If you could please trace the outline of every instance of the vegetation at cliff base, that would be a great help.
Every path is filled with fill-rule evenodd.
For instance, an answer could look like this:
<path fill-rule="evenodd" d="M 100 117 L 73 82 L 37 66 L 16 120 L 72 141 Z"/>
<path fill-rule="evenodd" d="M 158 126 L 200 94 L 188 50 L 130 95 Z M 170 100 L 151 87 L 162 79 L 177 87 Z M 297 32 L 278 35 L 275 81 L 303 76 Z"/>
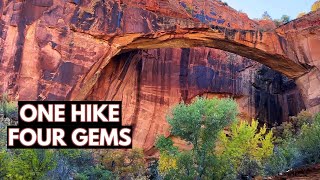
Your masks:
<path fill-rule="evenodd" d="M 13 121 L 16 121 L 18 117 L 18 112 L 17 103 L 14 101 L 10 101 L 7 94 L 5 92 L 3 95 L 2 93 L 0 104 L 0 113 L 4 118 L 8 118 L 8 120 Z M 10 122 L 12 123 L 14 122 Z"/>
<path fill-rule="evenodd" d="M 159 169 L 165 180 L 166 179 L 176 179 L 182 176 L 186 179 L 190 179 L 207 177 L 214 162 L 213 150 L 215 146 L 215 141 L 218 137 L 218 133 L 227 125 L 235 119 L 237 112 L 237 110 L 235 102 L 229 99 L 223 101 L 216 99 L 211 100 L 199 98 L 193 103 L 189 105 L 182 103 L 173 108 L 172 114 L 167 117 L 168 121 L 171 126 L 171 131 L 172 135 L 177 136 L 189 143 L 193 146 L 192 151 L 179 152 L 177 147 L 174 147 L 172 141 L 163 137 L 159 137 L 157 141 L 156 146 L 160 151 Z"/>
<path fill-rule="evenodd" d="M 269 128 L 255 120 L 247 121 L 237 120 L 237 103 L 231 99 L 211 99 L 197 98 L 194 102 L 189 104 L 181 103 L 174 107 L 167 116 L 167 120 L 171 127 L 171 133 L 170 137 L 158 136 L 155 146 L 159 151 L 159 158 L 148 165 L 142 149 L 122 150 L 105 150 L 53 149 L 6 149 L 6 126 L 16 124 L 8 117 L 1 117 L 0 126 L 0 179 L 74 179 L 78 180 L 113 179 L 181 179 L 185 180 L 204 179 L 252 179 L 258 177 L 265 177 L 274 176 L 298 168 L 320 163 L 320 114 L 313 115 L 306 111 L 302 111 L 296 116 L 276 127 Z M 190 148 L 186 150 L 179 149 L 174 143 L 171 136 L 177 137 L 184 141 Z"/>
<path fill-rule="evenodd" d="M 296 117 L 291 118 L 290 122 L 284 123 L 280 126 L 273 129 L 278 134 L 278 138 L 275 144 L 277 144 L 275 151 L 273 155 L 269 160 L 269 162 L 266 167 L 266 172 L 273 175 L 293 169 L 301 167 L 308 165 L 316 164 L 320 163 L 320 150 L 319 152 L 320 144 L 320 114 L 318 114 L 314 117 L 306 111 L 303 111 Z"/>
<path fill-rule="evenodd" d="M 66 179 L 89 180 L 104 179 L 102 180 L 128 177 L 135 178 L 145 176 L 146 172 L 144 157 L 143 153 L 141 149 L 134 149 L 126 151 L 119 150 L 107 151 L 92 150 L 68 149 L 6 149 L 7 131 L 7 126 L 11 125 L 16 125 L 17 121 L 17 103 L 9 101 L 4 95 L 0 104 L 0 157 L 0 179 L 12 179 L 16 180 L 33 179 L 37 180 L 44 179 Z"/>
<path fill-rule="evenodd" d="M 236 120 L 237 110 L 236 103 L 230 99 L 206 99 L 198 98 L 194 103 L 187 105 L 183 103 L 173 108 L 171 115 L 168 117 L 168 121 L 171 126 L 171 134 L 179 137 L 192 145 L 192 150 L 188 151 L 180 151 L 173 144 L 170 138 L 160 136 L 157 141 L 156 146 L 160 151 L 159 170 L 164 179 L 173 179 L 181 177 L 188 179 L 206 179 L 210 178 L 221 179 L 236 179 L 246 175 L 253 176 L 261 173 L 267 158 L 271 156 L 273 152 L 273 135 L 271 131 L 267 132 L 266 126 L 258 128 L 258 122 L 254 120 L 250 123 Z M 226 136 L 225 129 L 229 125 L 229 132 Z"/>
<path fill-rule="evenodd" d="M 258 125 L 258 121 L 252 119 L 252 122 L 250 123 L 242 121 L 233 123 L 230 128 L 230 134 L 226 136 L 225 132 L 221 131 L 220 136 L 217 142 L 218 146 L 215 152 L 217 159 L 217 165 L 211 170 L 215 171 L 215 177 L 218 179 L 234 179 L 246 177 L 252 177 L 257 176 L 263 173 L 263 167 L 268 159 L 273 153 L 273 135 L 272 131 L 267 132 L 267 129 L 265 125 L 259 129 Z"/>
<path fill-rule="evenodd" d="M 297 117 L 292 117 L 289 122 L 283 123 L 281 126 L 270 129 L 254 120 L 250 122 L 236 120 L 237 111 L 235 102 L 230 99 L 205 99 L 199 98 L 189 105 L 182 103 L 175 107 L 167 119 L 171 127 L 171 134 L 187 142 L 193 148 L 190 150 L 181 150 L 175 145 L 171 139 L 160 135 L 157 140 L 156 145 L 160 152 L 160 156 L 158 164 L 159 176 L 163 179 L 198 179 L 251 179 L 259 176 L 264 177 L 276 175 L 280 173 L 286 172 L 292 169 L 314 164 L 320 162 L 320 153 L 318 150 L 320 146 L 320 115 L 313 116 L 305 111 L 301 112 Z"/>

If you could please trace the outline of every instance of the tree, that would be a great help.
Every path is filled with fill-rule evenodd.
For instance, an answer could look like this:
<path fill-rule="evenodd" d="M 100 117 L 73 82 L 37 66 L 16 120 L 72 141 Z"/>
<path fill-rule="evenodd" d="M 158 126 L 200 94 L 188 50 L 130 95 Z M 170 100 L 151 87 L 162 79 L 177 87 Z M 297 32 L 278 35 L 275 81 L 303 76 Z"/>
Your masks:
<path fill-rule="evenodd" d="M 53 169 L 56 165 L 56 160 L 55 162 L 54 155 L 55 155 L 53 150 L 46 150 L 40 149 L 42 150 L 32 149 L 24 149 L 20 150 L 16 150 L 11 154 L 9 158 L 10 158 L 8 165 L 7 163 L 8 169 L 7 168 L 8 173 L 6 176 L 10 179 L 40 179 L 44 177 L 48 171 Z"/>
<path fill-rule="evenodd" d="M 265 171 L 267 175 L 274 175 L 294 168 L 298 168 L 310 164 L 320 163 L 320 154 L 319 150 L 320 146 L 320 113 L 314 117 L 306 111 L 302 111 L 297 117 L 293 117 L 290 121 L 283 126 L 275 129 L 278 138 L 276 142 L 277 144 L 277 148 L 275 148 L 275 153 L 269 158 L 268 162 L 265 167 Z"/>
<path fill-rule="evenodd" d="M 57 167 L 51 170 L 47 173 L 47 177 L 50 177 L 50 179 L 70 179 L 79 174 L 87 171 L 93 167 L 95 167 L 95 164 L 93 156 L 91 150 L 71 149 L 57 149 L 59 150 L 55 150 L 55 154 L 54 159 L 57 163 Z"/>
<path fill-rule="evenodd" d="M 271 17 L 267 11 L 265 11 L 262 16 L 262 19 L 267 20 L 271 20 L 272 18 Z"/>
<path fill-rule="evenodd" d="M 1 122 L 0 123 L 0 151 L 1 149 L 6 147 L 7 139 L 7 128 L 6 124 L 5 124 Z"/>
<path fill-rule="evenodd" d="M 216 171 L 216 175 L 215 175 L 217 179 L 235 179 L 240 178 L 244 176 L 252 177 L 262 173 L 263 165 L 266 161 L 273 153 L 273 135 L 272 131 L 267 132 L 266 125 L 261 128 L 258 127 L 258 121 L 252 120 L 251 125 L 250 123 L 241 121 L 240 123 L 237 122 L 233 123 L 230 129 L 229 137 L 226 136 L 225 132 L 220 132 L 218 143 L 217 141 L 218 146 L 216 149 L 217 163 L 213 171 Z"/>
<path fill-rule="evenodd" d="M 5 93 L 3 93 L 1 98 L 0 105 L 0 115 L 1 113 L 3 114 L 5 118 L 10 118 L 11 121 L 13 121 L 17 120 L 18 114 L 18 112 L 17 103 L 9 100 L 8 95 Z"/>
<path fill-rule="evenodd" d="M 103 167 L 99 166 L 92 166 L 94 167 L 89 167 L 89 168 L 84 170 L 84 171 L 79 173 L 75 175 L 74 179 L 77 180 L 111 180 L 116 179 L 110 171 L 104 169 Z"/>
<path fill-rule="evenodd" d="M 268 176 L 271 176 L 276 175 L 280 173 L 285 172 L 291 169 L 299 167 L 301 164 L 302 159 L 301 158 L 301 154 L 298 148 L 295 144 L 295 141 L 291 139 L 285 139 L 287 140 L 282 140 L 282 143 L 277 145 L 275 149 L 274 148 L 274 153 L 268 158 L 264 167 L 264 174 Z"/>
<path fill-rule="evenodd" d="M 235 120 L 237 113 L 237 105 L 232 99 L 211 99 L 197 98 L 193 103 L 189 105 L 182 103 L 174 107 L 171 113 L 167 116 L 167 120 L 171 127 L 171 134 L 180 138 L 192 144 L 193 148 L 191 152 L 181 152 L 177 153 L 174 151 L 170 151 L 172 144 L 170 143 L 166 143 L 167 147 L 162 149 L 158 146 L 160 153 L 165 151 L 169 152 L 169 156 L 164 159 L 175 158 L 178 163 L 175 164 L 182 166 L 177 168 L 176 174 L 183 173 L 184 177 L 192 179 L 200 179 L 208 175 L 208 168 L 212 166 L 214 161 L 214 157 L 213 150 L 215 146 L 215 142 L 220 131 L 225 127 Z M 173 166 L 174 167 L 175 162 L 172 162 Z M 185 163 L 188 167 L 182 165 Z M 157 142 L 158 145 L 161 138 Z M 170 169 L 174 171 L 175 168 Z M 160 163 L 161 165 L 161 158 Z"/>
<path fill-rule="evenodd" d="M 283 140 L 284 141 L 288 141 L 288 139 L 291 139 L 296 137 L 299 136 L 300 133 L 303 125 L 307 124 L 308 125 L 312 124 L 314 120 L 313 115 L 306 111 L 301 111 L 298 115 L 294 117 L 290 117 L 289 121 L 287 122 L 283 122 L 280 126 L 276 127 L 273 128 L 273 131 L 276 137 L 277 137 L 276 142 L 281 144 Z"/>
<path fill-rule="evenodd" d="M 135 148 L 133 149 L 128 151 L 116 150 L 105 150 L 98 153 L 98 152 L 95 154 L 99 156 L 98 159 L 106 170 L 112 172 L 119 177 L 129 177 L 134 178 L 134 179 L 145 175 L 145 169 L 144 165 L 145 163 L 143 151 L 144 150 Z"/>
<path fill-rule="evenodd" d="M 302 125 L 301 132 L 297 138 L 296 144 L 300 150 L 302 156 L 304 161 L 304 163 L 309 164 L 320 163 L 320 150 L 319 152 L 320 146 L 320 114 L 319 114 L 314 118 L 314 122 L 309 124 L 310 123 L 306 123 Z"/>
<path fill-rule="evenodd" d="M 318 0 L 312 5 L 311 10 L 312 11 L 317 11 L 320 7 L 320 0 Z"/>
<path fill-rule="evenodd" d="M 0 148 L 0 179 L 4 179 L 6 177 L 7 173 L 7 167 L 9 160 L 8 162 L 8 157 L 7 152 L 3 149 Z"/>
<path fill-rule="evenodd" d="M 282 24 L 286 24 L 287 23 L 290 21 L 290 17 L 287 15 L 283 15 L 280 20 Z"/>

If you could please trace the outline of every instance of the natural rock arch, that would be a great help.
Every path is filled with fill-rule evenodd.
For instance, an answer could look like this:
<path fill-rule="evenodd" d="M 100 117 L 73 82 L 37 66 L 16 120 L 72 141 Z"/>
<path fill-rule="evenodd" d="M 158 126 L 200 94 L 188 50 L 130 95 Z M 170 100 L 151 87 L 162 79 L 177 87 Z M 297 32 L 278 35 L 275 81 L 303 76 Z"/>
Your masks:
<path fill-rule="evenodd" d="M 276 29 L 265 31 L 263 26 L 256 22 L 249 19 L 245 14 L 238 12 L 218 1 L 166 1 L 127 0 L 117 1 L 113 0 L 99 1 L 61 1 L 45 0 L 43 1 L 7 1 L 1 4 L 0 11 L 1 49 L 0 54 L 2 58 L 0 69 L 0 75 L 4 78 L 0 84 L 3 92 L 7 91 L 10 95 L 19 99 L 33 100 L 38 99 L 70 99 L 84 99 L 100 75 L 102 70 L 115 55 L 128 50 L 169 47 L 212 47 L 235 53 L 252 59 L 262 63 L 296 80 L 302 90 L 308 108 L 320 105 L 320 94 L 314 86 L 319 82 L 319 58 L 320 11 L 313 12 Z M 65 73 L 72 70 L 71 74 Z"/>
<path fill-rule="evenodd" d="M 316 65 L 315 60 L 318 61 L 317 57 L 310 61 L 312 54 L 317 54 L 314 44 L 312 48 L 313 52 L 308 48 L 302 47 L 299 43 L 303 43 L 311 37 L 300 37 L 303 35 L 312 33 L 311 38 L 320 33 L 315 27 L 319 27 L 319 12 L 313 13 L 274 30 L 264 31 L 259 29 L 259 26 L 254 28 L 246 26 L 241 27 L 239 24 L 254 23 L 247 18 L 241 19 L 235 24 L 235 28 L 225 27 L 232 22 L 221 24 L 214 22 L 207 23 L 200 22 L 195 18 L 190 18 L 183 12 L 176 12 L 171 9 L 167 11 L 156 9 L 148 10 L 148 3 L 146 8 L 142 5 L 137 8 L 128 6 L 123 9 L 123 25 L 119 34 L 108 40 L 110 47 L 105 55 L 91 69 L 82 82 L 78 83 L 69 95 L 70 99 L 78 100 L 84 99 L 100 75 L 102 69 L 107 65 L 111 58 L 118 54 L 129 50 L 142 49 L 167 48 L 209 47 L 215 48 L 227 51 L 249 58 L 266 65 L 275 70 L 280 72 L 293 79 L 297 79 L 310 71 Z M 100 31 L 83 30 L 87 33 L 95 37 L 104 37 L 107 35 Z M 124 20 L 130 16 L 136 17 L 140 14 L 146 20 L 136 19 L 136 24 Z M 173 19 L 169 14 L 175 12 L 184 18 Z M 158 24 L 159 19 L 173 22 L 164 25 Z M 79 24 L 75 24 L 75 29 L 81 31 Z M 224 16 L 226 22 L 230 21 L 228 16 Z M 217 6 L 214 2 L 213 6 Z M 292 39 L 298 37 L 300 39 Z M 166 2 L 170 5 L 171 2 Z M 129 2 L 122 2 L 127 3 L 132 4 Z"/>
<path fill-rule="evenodd" d="M 191 47 L 210 47 L 224 50 L 247 57 L 262 63 L 296 80 L 304 99 L 307 108 L 313 111 L 320 111 L 320 93 L 319 89 L 320 79 L 320 55 L 319 50 L 320 38 L 320 11 L 311 13 L 278 28 L 266 30 L 258 23 L 249 19 L 245 14 L 238 12 L 218 1 L 207 0 L 203 1 L 183 0 L 179 1 L 163 0 L 109 0 L 99 1 L 83 0 L 79 1 L 69 0 L 43 0 L 41 1 L 4 1 L 0 3 L 0 78 L 1 93 L 8 92 L 11 97 L 17 100 L 84 100 L 93 89 L 102 73 L 113 57 L 119 54 L 137 49 Z"/>
<path fill-rule="evenodd" d="M 80 100 L 85 98 L 87 94 L 95 83 L 101 71 L 115 55 L 120 54 L 127 51 L 141 49 L 172 48 L 210 47 L 230 52 L 252 59 L 269 67 L 291 78 L 296 79 L 309 72 L 313 68 L 305 62 L 300 63 L 301 59 L 296 55 L 294 59 L 290 59 L 292 56 L 290 51 L 287 46 L 287 40 L 275 31 L 266 32 L 238 30 L 230 29 L 219 27 L 214 27 L 212 28 L 206 28 L 180 29 L 176 31 L 163 32 L 144 34 L 127 34 L 115 38 L 112 43 L 109 54 L 97 64 L 100 64 L 92 69 L 84 79 L 84 81 L 87 86 L 81 86 L 80 84 L 82 90 L 76 95 L 73 93 L 70 97 L 71 99 Z M 93 78 L 89 77 L 94 74 Z M 301 52 L 304 54 L 307 52 Z"/>

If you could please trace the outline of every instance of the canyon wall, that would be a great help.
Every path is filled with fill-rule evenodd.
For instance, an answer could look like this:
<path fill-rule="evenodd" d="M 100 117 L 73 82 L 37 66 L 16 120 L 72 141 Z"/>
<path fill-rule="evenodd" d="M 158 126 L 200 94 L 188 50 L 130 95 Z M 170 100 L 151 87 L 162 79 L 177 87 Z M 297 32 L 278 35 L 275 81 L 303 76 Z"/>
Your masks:
<path fill-rule="evenodd" d="M 241 113 L 243 119 L 254 117 L 270 125 L 281 122 L 305 108 L 313 112 L 320 111 L 320 54 L 319 50 L 320 40 L 320 11 L 311 13 L 278 28 L 264 22 L 258 22 L 251 20 L 243 13 L 237 11 L 219 1 L 210 0 L 198 1 L 187 0 L 181 1 L 163 0 L 19 0 L 5 0 L 0 2 L 0 93 L 8 93 L 12 100 L 122 100 L 124 105 L 124 123 L 135 126 L 134 145 L 151 151 L 156 134 L 168 134 L 168 126 L 165 120 L 165 115 L 172 106 L 182 101 L 189 102 L 196 96 L 216 97 L 232 97 L 237 100 Z"/>
<path fill-rule="evenodd" d="M 271 126 L 287 120 L 289 116 L 295 115 L 305 107 L 299 91 L 294 81 L 287 78 L 279 73 L 251 60 L 234 54 L 219 50 L 207 48 L 181 48 L 170 49 L 162 48 L 164 49 L 138 50 L 121 54 L 113 58 L 103 71 L 101 76 L 88 96 L 87 100 L 122 100 L 125 114 L 123 123 L 134 126 L 134 144 L 145 149 L 148 153 L 152 154 L 154 142 L 157 135 L 162 134 L 169 135 L 169 127 L 165 119 L 165 117 L 173 106 L 182 101 L 189 103 L 197 96 L 212 98 L 213 97 L 230 97 L 235 99 L 239 105 L 240 115 L 239 117 L 245 120 L 252 118 L 258 118 L 261 123 L 266 123 Z"/>

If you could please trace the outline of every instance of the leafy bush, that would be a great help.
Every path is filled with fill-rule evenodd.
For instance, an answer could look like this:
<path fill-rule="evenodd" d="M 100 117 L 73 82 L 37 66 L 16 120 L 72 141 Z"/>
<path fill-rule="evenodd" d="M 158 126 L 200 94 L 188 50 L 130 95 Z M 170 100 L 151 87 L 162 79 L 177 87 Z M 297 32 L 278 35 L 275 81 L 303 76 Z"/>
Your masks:
<path fill-rule="evenodd" d="M 6 147 L 7 139 L 7 126 L 1 122 L 0 123 L 0 151 L 1 149 Z"/>
<path fill-rule="evenodd" d="M 177 159 L 176 157 L 179 152 L 177 147 L 173 146 L 173 141 L 170 139 L 163 136 L 161 136 L 157 139 L 156 146 L 160 151 L 159 167 L 158 167 L 160 172 L 163 174 L 167 174 L 168 173 L 172 170 L 176 170 L 177 168 Z"/>
<path fill-rule="evenodd" d="M 8 172 L 7 171 L 7 165 L 9 161 L 8 162 L 8 157 L 6 151 L 4 149 L 0 149 L 0 179 L 4 179 L 6 176 Z"/>
<path fill-rule="evenodd" d="M 278 146 L 275 148 L 274 152 L 270 158 L 268 158 L 267 162 L 264 168 L 265 175 L 277 175 L 278 173 L 285 172 L 293 168 L 299 167 L 302 163 L 301 159 L 301 155 L 299 149 L 294 145 L 292 141 L 288 141 L 286 144 L 282 144 Z"/>
<path fill-rule="evenodd" d="M 272 131 L 267 132 L 266 126 L 261 127 L 263 128 L 258 128 L 258 122 L 253 119 L 250 125 L 248 122 L 233 123 L 230 129 L 229 137 L 227 137 L 223 131 L 220 134 L 218 142 L 218 146 L 216 150 L 217 160 L 217 164 L 215 168 L 216 174 L 216 179 L 234 179 L 244 177 L 253 177 L 257 175 L 262 174 L 263 166 L 267 159 L 272 155 L 274 146 L 273 143 L 273 136 Z"/>
<path fill-rule="evenodd" d="M 302 126 L 301 133 L 297 138 L 297 142 L 296 143 L 302 155 L 303 159 L 306 164 L 309 164 L 320 163 L 320 150 L 319 152 L 320 146 L 320 122 L 319 118 L 315 118 L 315 122 L 312 124 L 305 124 Z"/>
<path fill-rule="evenodd" d="M 292 138 L 297 137 L 300 133 L 303 125 L 308 124 L 306 125 L 310 125 L 313 123 L 314 119 L 311 113 L 310 113 L 306 111 L 301 111 L 298 115 L 294 117 L 290 117 L 289 121 L 287 122 L 282 123 L 280 126 L 273 128 L 274 133 L 276 137 L 279 137 L 276 139 L 276 143 L 282 143 L 282 141 L 287 141 Z"/>
<path fill-rule="evenodd" d="M 301 129 L 303 125 L 310 125 L 312 124 L 314 120 L 312 114 L 306 111 L 302 111 L 295 117 L 291 117 L 290 120 L 291 123 L 295 129 L 294 128 L 295 132 L 293 133 L 298 134 Z"/>
<path fill-rule="evenodd" d="M 70 179 L 115 179 L 111 172 L 97 165 L 94 161 L 93 157 L 91 152 L 87 150 L 67 150 L 69 149 L 59 150 L 29 149 L 13 150 L 7 151 L 3 148 L 0 152 L 0 179 Z"/>
<path fill-rule="evenodd" d="M 286 24 L 286 23 L 290 22 L 290 17 L 287 15 L 283 15 L 280 20 L 280 21 L 282 24 Z"/>
<path fill-rule="evenodd" d="M 46 179 L 70 179 L 72 178 L 79 173 L 81 173 L 94 166 L 95 166 L 95 164 L 93 156 L 90 150 L 70 149 L 58 149 L 60 150 L 55 150 L 55 153 L 54 160 L 57 164 L 56 168 L 53 169 L 48 172 L 46 176 Z"/>
<path fill-rule="evenodd" d="M 126 151 L 120 150 L 104 150 L 99 153 L 95 153 L 98 157 L 97 161 L 98 161 L 102 164 L 104 168 L 110 171 L 119 177 L 136 178 L 138 178 L 142 176 L 145 176 L 146 172 L 143 150 L 141 149 L 134 148 L 134 149 Z"/>
<path fill-rule="evenodd" d="M 193 147 L 191 151 L 180 151 L 174 145 L 171 139 L 160 136 L 157 140 L 156 146 L 160 151 L 160 156 L 158 168 L 163 179 L 194 179 L 251 179 L 258 176 L 263 176 L 276 175 L 283 172 L 309 164 L 320 163 L 320 114 L 314 117 L 310 113 L 303 111 L 289 121 L 276 128 L 268 131 L 266 126 L 260 127 L 258 122 L 254 120 L 250 123 L 246 122 L 234 122 L 235 116 L 230 110 L 236 112 L 236 107 L 228 100 L 205 100 L 200 98 L 190 105 L 180 104 L 173 109 L 171 114 L 167 119 L 171 127 L 171 134 L 177 136 L 191 144 Z M 223 128 L 233 121 L 227 134 Z"/>
<path fill-rule="evenodd" d="M 173 141 L 171 139 L 167 138 L 166 138 L 163 136 L 159 136 L 156 141 L 156 144 L 155 145 L 158 150 L 160 150 L 160 152 L 166 152 L 170 154 L 176 154 L 178 152 L 178 148 L 174 146 L 173 145 Z"/>
<path fill-rule="evenodd" d="M 4 118 L 10 118 L 12 120 L 17 120 L 18 116 L 18 112 L 17 103 L 12 101 L 9 101 L 7 94 L 3 94 L 1 98 L 0 107 L 0 114 L 3 114 Z"/>
<path fill-rule="evenodd" d="M 320 1 L 318 0 L 312 5 L 311 10 L 312 11 L 317 11 L 320 7 Z"/>
<path fill-rule="evenodd" d="M 279 173 L 284 172 L 293 168 L 297 168 L 303 166 L 316 163 L 320 163 L 320 151 L 319 153 L 320 145 L 320 116 L 319 114 L 314 117 L 309 113 L 304 110 L 295 117 L 291 118 L 290 122 L 286 123 L 279 128 L 279 126 L 276 131 L 278 135 L 277 143 L 274 154 L 270 157 L 266 166 L 265 167 L 265 171 L 267 175 L 274 175 Z"/>
<path fill-rule="evenodd" d="M 74 178 L 76 180 L 110 180 L 115 179 L 115 178 L 112 173 L 112 172 L 109 171 L 104 169 L 103 167 L 99 166 L 94 166 L 89 168 L 84 171 L 77 174 L 76 175 Z"/>
<path fill-rule="evenodd" d="M 274 19 L 273 22 L 275 23 L 276 27 L 278 27 L 287 23 L 290 22 L 291 19 L 290 18 L 288 15 L 281 15 L 283 16 L 279 19 Z"/>
<path fill-rule="evenodd" d="M 8 174 L 6 176 L 7 178 L 12 179 L 40 179 L 44 177 L 48 171 L 56 167 L 56 163 L 54 160 L 54 151 L 52 150 L 45 150 L 27 149 L 23 149 L 21 150 L 14 150 L 13 153 L 9 154 L 9 158 L 7 164 L 8 168 L 7 169 Z"/>
<path fill-rule="evenodd" d="M 188 179 L 193 180 L 196 175 L 196 168 L 195 163 L 193 160 L 194 155 L 192 151 L 178 151 L 177 147 L 173 146 L 173 142 L 170 138 L 166 138 L 163 136 L 161 136 L 157 138 L 156 146 L 160 151 L 160 155 L 158 167 L 160 173 L 164 179 L 178 179 L 182 177 L 183 176 L 186 180 Z"/>
<path fill-rule="evenodd" d="M 182 176 L 186 179 L 202 178 L 211 176 L 209 169 L 215 161 L 214 152 L 215 142 L 220 131 L 226 126 L 235 120 L 237 113 L 237 105 L 232 99 L 209 99 L 197 98 L 193 103 L 189 105 L 182 103 L 173 108 L 172 113 L 166 117 L 171 127 L 171 134 L 180 138 L 190 143 L 193 147 L 192 151 L 187 151 L 179 152 L 175 146 L 174 148 L 172 141 L 163 137 L 158 138 L 157 143 L 157 147 L 160 151 L 160 156 L 159 167 L 161 172 L 165 179 L 174 179 Z"/>
<path fill-rule="evenodd" d="M 153 159 L 155 160 L 151 160 L 151 163 L 150 161 L 147 169 L 147 179 L 154 180 L 161 180 L 162 178 L 159 172 L 158 167 L 159 166 L 158 161 L 157 159 Z"/>

